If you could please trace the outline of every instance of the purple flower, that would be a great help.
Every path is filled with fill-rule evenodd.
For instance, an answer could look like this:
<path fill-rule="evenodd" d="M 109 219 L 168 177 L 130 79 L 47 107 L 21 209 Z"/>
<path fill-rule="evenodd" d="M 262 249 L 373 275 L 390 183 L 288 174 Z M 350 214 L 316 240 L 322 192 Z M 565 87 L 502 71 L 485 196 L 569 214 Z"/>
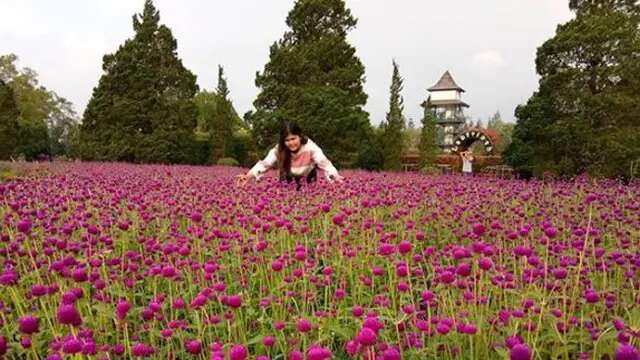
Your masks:
<path fill-rule="evenodd" d="M 510 359 L 513 360 L 530 360 L 532 355 L 530 350 L 528 346 L 525 344 L 517 344 L 511 348 L 510 355 Z"/>
<path fill-rule="evenodd" d="M 38 297 L 43 296 L 47 294 L 47 287 L 43 285 L 40 284 L 36 284 L 32 286 L 31 291 L 32 295 Z"/>
<path fill-rule="evenodd" d="M 490 270 L 493 265 L 492 259 L 484 257 L 486 258 L 481 258 L 479 261 L 479 267 L 483 270 Z"/>
<path fill-rule="evenodd" d="M 288 356 L 288 360 L 303 360 L 304 358 L 304 356 L 302 352 L 296 350 L 291 352 L 290 352 Z"/>
<path fill-rule="evenodd" d="M 66 339 L 63 344 L 62 347 L 63 352 L 67 354 L 74 354 L 79 353 L 82 351 L 83 345 L 82 341 L 74 337 L 73 337 Z"/>
<path fill-rule="evenodd" d="M 395 253 L 395 246 L 391 244 L 387 243 L 382 243 L 380 246 L 379 250 L 379 254 L 383 256 L 387 256 L 392 255 Z"/>
<path fill-rule="evenodd" d="M 278 272 L 282 270 L 283 269 L 283 265 L 282 261 L 278 260 L 274 260 L 271 264 L 271 266 L 272 270 Z"/>
<path fill-rule="evenodd" d="M 38 332 L 39 328 L 39 319 L 36 317 L 31 315 L 27 315 L 22 317 L 19 319 L 19 330 L 23 333 L 28 334 L 32 334 Z"/>
<path fill-rule="evenodd" d="M 59 307 L 57 314 L 58 321 L 62 324 L 69 325 L 78 326 L 82 324 L 82 320 L 80 314 L 76 308 L 71 304 L 64 304 Z"/>
<path fill-rule="evenodd" d="M 228 296 L 226 300 L 226 304 L 231 307 L 235 309 L 241 307 L 242 303 L 242 298 L 238 295 L 231 295 L 233 296 Z"/>
<path fill-rule="evenodd" d="M 615 360 L 640 360 L 640 354 L 637 349 L 633 346 L 628 344 L 620 344 L 615 354 Z"/>
<path fill-rule="evenodd" d="M 401 360 L 400 352 L 395 348 L 389 348 L 385 350 L 382 355 L 383 360 Z"/>
<path fill-rule="evenodd" d="M 589 303 L 596 303 L 599 301 L 599 297 L 598 293 L 594 290 L 587 290 L 584 295 L 585 300 Z"/>
<path fill-rule="evenodd" d="M 276 338 L 272 336 L 264 336 L 262 340 L 262 344 L 266 347 L 271 347 L 275 344 L 276 340 Z"/>
<path fill-rule="evenodd" d="M 201 222 L 202 220 L 202 213 L 198 212 L 199 211 L 194 211 L 191 215 L 191 220 L 197 223 Z"/>
<path fill-rule="evenodd" d="M 307 360 L 323 360 L 331 358 L 332 355 L 331 351 L 325 348 L 315 345 L 313 345 L 308 349 L 307 354 Z"/>
<path fill-rule="evenodd" d="M 137 343 L 132 347 L 131 351 L 133 356 L 138 357 L 149 357 L 155 353 L 155 352 L 154 348 L 148 345 L 141 343 Z"/>
<path fill-rule="evenodd" d="M 231 349 L 229 354 L 230 358 L 230 360 L 243 360 L 247 359 L 248 355 L 248 352 L 246 348 L 242 345 L 234 345 Z"/>
<path fill-rule="evenodd" d="M 119 320 L 123 320 L 127 315 L 127 314 L 130 309 L 130 304 L 125 300 L 120 300 L 116 306 L 116 313 L 117 317 Z"/>
<path fill-rule="evenodd" d="M 473 233 L 477 236 L 482 236 L 485 232 L 485 228 L 483 224 L 479 223 L 475 223 L 474 225 L 473 223 L 472 229 Z"/>
<path fill-rule="evenodd" d="M 379 330 L 383 329 L 385 327 L 382 323 L 377 317 L 373 316 L 367 316 L 363 323 L 363 328 L 368 328 L 372 330 L 377 334 Z"/>
<path fill-rule="evenodd" d="M 407 253 L 411 252 L 412 248 L 412 244 L 408 241 L 404 240 L 400 242 L 398 246 L 398 251 L 403 255 L 407 254 Z"/>
<path fill-rule="evenodd" d="M 461 263 L 457 266 L 456 270 L 456 274 L 457 274 L 464 277 L 469 276 L 471 273 L 471 265 L 468 263 Z"/>
<path fill-rule="evenodd" d="M 201 353 L 202 345 L 200 340 L 189 340 L 191 341 L 187 341 L 186 345 L 187 351 L 191 354 L 197 354 Z"/>
<path fill-rule="evenodd" d="M 550 226 L 544 229 L 544 231 L 545 235 L 550 238 L 554 238 L 557 234 L 557 230 L 554 227 Z"/>
<path fill-rule="evenodd" d="M 31 221 L 28 219 L 22 219 L 18 222 L 17 227 L 17 229 L 22 233 L 29 233 L 32 227 Z"/>
<path fill-rule="evenodd" d="M 449 333 L 451 329 L 449 325 L 443 322 L 439 322 L 436 327 L 437 332 L 442 335 L 445 335 Z"/>
<path fill-rule="evenodd" d="M 360 344 L 364 346 L 371 346 L 376 344 L 377 340 L 377 335 L 375 331 L 367 327 L 363 327 L 360 331 L 356 337 L 356 341 Z"/>
<path fill-rule="evenodd" d="M 449 284 L 453 283 L 455 280 L 455 276 L 453 272 L 449 271 L 445 271 L 440 274 L 439 279 L 442 283 Z"/>

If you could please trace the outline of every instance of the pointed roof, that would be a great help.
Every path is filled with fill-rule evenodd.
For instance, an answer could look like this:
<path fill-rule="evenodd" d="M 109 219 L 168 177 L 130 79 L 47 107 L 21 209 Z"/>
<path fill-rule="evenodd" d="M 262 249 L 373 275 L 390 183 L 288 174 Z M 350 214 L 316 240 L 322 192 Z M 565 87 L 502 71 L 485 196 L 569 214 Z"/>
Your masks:
<path fill-rule="evenodd" d="M 428 89 L 428 91 L 451 90 L 457 90 L 462 92 L 466 91 L 457 85 L 449 71 L 447 70 L 436 84 Z"/>

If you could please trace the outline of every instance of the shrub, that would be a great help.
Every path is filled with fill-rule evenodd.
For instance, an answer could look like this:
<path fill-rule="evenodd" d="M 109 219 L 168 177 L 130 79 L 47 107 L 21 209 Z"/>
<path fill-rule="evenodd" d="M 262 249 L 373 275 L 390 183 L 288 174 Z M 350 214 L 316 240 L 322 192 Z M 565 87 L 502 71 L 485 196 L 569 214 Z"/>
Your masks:
<path fill-rule="evenodd" d="M 217 165 L 228 166 L 239 166 L 239 162 L 236 159 L 228 157 L 226 158 L 220 158 L 216 163 Z"/>

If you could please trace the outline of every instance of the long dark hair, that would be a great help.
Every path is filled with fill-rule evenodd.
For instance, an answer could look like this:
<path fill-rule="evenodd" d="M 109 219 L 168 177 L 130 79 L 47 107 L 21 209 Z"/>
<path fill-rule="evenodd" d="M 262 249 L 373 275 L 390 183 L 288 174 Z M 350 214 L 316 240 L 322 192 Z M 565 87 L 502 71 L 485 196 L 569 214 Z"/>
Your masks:
<path fill-rule="evenodd" d="M 283 121 L 281 127 L 279 141 L 277 147 L 278 170 L 281 178 L 288 176 L 290 176 L 291 170 L 291 152 L 284 143 L 288 135 L 293 135 L 300 136 L 301 146 L 307 143 L 308 139 L 302 132 L 301 128 L 297 124 L 287 121 Z"/>

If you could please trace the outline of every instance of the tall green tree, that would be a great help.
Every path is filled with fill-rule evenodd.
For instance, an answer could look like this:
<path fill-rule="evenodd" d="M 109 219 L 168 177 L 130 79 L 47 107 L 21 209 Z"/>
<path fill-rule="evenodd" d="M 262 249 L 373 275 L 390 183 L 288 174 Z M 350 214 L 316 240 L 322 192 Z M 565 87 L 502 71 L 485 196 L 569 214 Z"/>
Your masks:
<path fill-rule="evenodd" d="M 383 146 L 384 154 L 384 168 L 388 170 L 401 170 L 401 159 L 403 151 L 404 141 L 403 135 L 405 127 L 405 123 L 403 113 L 404 108 L 401 93 L 403 86 L 403 80 L 400 75 L 397 63 L 393 60 L 393 68 L 392 79 L 390 87 L 390 93 L 389 110 L 386 115 L 386 120 L 384 124 Z"/>
<path fill-rule="evenodd" d="M 512 143 L 505 152 L 505 157 L 509 163 L 524 174 L 541 175 L 546 169 L 568 177 L 585 172 L 599 176 L 627 176 L 634 160 L 640 158 L 640 120 L 640 43 L 640 4 L 634 1 L 622 0 L 582 0 L 569 3 L 577 16 L 567 23 L 559 26 L 554 37 L 546 42 L 537 50 L 536 67 L 540 78 L 539 89 L 526 104 L 516 108 L 517 125 L 514 130 Z"/>
<path fill-rule="evenodd" d="M 356 55 L 355 50 L 346 40 L 347 33 L 355 27 L 357 22 L 342 0 L 297 0 L 285 21 L 289 28 L 281 39 L 270 47 L 270 59 L 261 73 L 257 73 L 256 84 L 260 91 L 254 103 L 256 110 L 249 118 L 259 150 L 262 152 L 276 143 L 281 120 L 285 119 L 297 122 L 323 149 L 334 162 L 341 165 L 353 165 L 370 130 L 368 115 L 363 109 L 367 96 L 363 91 L 364 75 L 364 66 Z"/>
<path fill-rule="evenodd" d="M 211 119 L 211 126 L 212 149 L 214 161 L 226 157 L 233 157 L 233 138 L 235 131 L 241 127 L 241 120 L 234 108 L 229 96 L 230 91 L 228 90 L 227 80 L 224 75 L 224 70 L 222 66 L 218 66 L 218 82 L 215 93 L 216 104 L 214 113 Z"/>
<path fill-rule="evenodd" d="M 4 81 L 0 80 L 0 160 L 7 160 L 16 155 L 16 151 L 18 143 L 19 127 L 18 119 L 19 117 L 19 111 L 12 88 L 7 85 Z"/>
<path fill-rule="evenodd" d="M 431 99 L 430 97 L 420 105 L 423 107 L 423 117 L 421 121 L 422 125 L 420 135 L 419 145 L 420 159 L 420 164 L 421 168 L 434 165 L 436 157 L 439 151 L 437 140 L 438 133 L 437 132 L 437 118 L 431 106 Z"/>
<path fill-rule="evenodd" d="M 227 83 L 223 67 L 219 65 L 218 70 L 218 81 L 217 86 L 214 91 L 201 90 L 195 97 L 195 102 L 198 109 L 198 131 L 204 136 L 206 136 L 211 146 L 211 153 L 209 156 L 209 161 L 214 163 L 222 158 L 231 157 L 241 162 L 240 158 L 246 158 L 246 141 L 251 138 L 247 133 L 244 121 L 240 118 L 235 109 L 229 96 L 230 92 Z"/>
<path fill-rule="evenodd" d="M 77 120 L 71 103 L 39 83 L 37 73 L 29 68 L 17 68 L 18 57 L 13 54 L 0 56 L 0 80 L 11 89 L 18 111 L 18 124 L 13 134 L 16 144 L 12 156 L 22 156 L 28 160 L 32 160 L 41 155 L 50 155 L 54 156 L 67 155 L 65 146 L 66 138 L 64 129 L 77 125 Z"/>
<path fill-rule="evenodd" d="M 143 162 L 181 163 L 196 162 L 193 157 L 195 143 L 194 132 L 196 126 L 197 110 L 193 98 L 198 89 L 195 75 L 185 68 L 177 54 L 177 42 L 168 27 L 160 24 L 160 15 L 151 0 L 146 0 L 143 12 L 133 16 L 134 37 L 125 41 L 114 54 L 105 55 L 103 59 L 103 74 L 85 111 L 80 135 L 82 156 L 86 159 Z"/>

